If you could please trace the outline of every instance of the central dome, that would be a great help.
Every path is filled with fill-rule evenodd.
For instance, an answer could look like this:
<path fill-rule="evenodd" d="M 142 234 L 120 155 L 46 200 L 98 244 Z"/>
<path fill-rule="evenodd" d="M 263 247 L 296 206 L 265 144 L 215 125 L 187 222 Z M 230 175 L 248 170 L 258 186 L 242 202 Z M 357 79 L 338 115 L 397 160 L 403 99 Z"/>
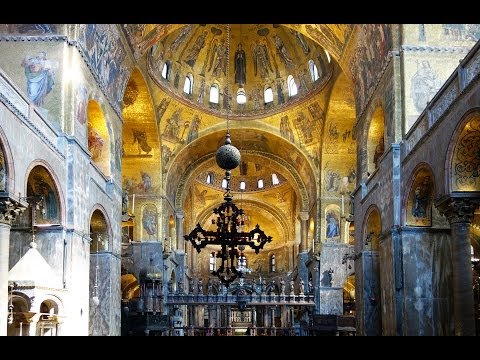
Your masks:
<path fill-rule="evenodd" d="M 331 77 L 333 70 L 332 61 L 328 53 L 319 45 L 300 33 L 287 27 L 273 24 L 234 24 L 230 26 L 230 37 L 227 36 L 227 24 L 188 24 L 166 36 L 154 46 L 148 56 L 147 62 L 150 75 L 157 85 L 181 101 L 215 115 L 226 116 L 230 97 L 230 109 L 229 116 L 233 118 L 248 118 L 272 114 L 297 104 L 322 89 Z M 229 91 L 225 91 L 228 83 Z"/>

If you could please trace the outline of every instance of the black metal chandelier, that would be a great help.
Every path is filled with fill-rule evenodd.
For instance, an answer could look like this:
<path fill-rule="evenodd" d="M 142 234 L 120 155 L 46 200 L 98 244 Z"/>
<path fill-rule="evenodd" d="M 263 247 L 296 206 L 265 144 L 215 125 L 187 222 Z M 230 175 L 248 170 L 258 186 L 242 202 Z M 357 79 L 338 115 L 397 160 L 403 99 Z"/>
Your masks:
<path fill-rule="evenodd" d="M 265 234 L 257 224 L 254 229 L 248 232 L 243 232 L 244 220 L 244 211 L 236 206 L 233 201 L 233 197 L 230 191 L 231 170 L 235 169 L 240 163 L 241 156 L 239 150 L 231 144 L 229 129 L 229 111 L 230 107 L 229 86 L 230 30 L 230 25 L 227 25 L 227 85 L 224 96 L 227 96 L 227 131 L 225 143 L 216 151 L 216 161 L 218 166 L 225 170 L 226 190 L 224 197 L 224 202 L 212 211 L 216 215 L 216 219 L 212 219 L 212 224 L 216 224 L 216 230 L 207 231 L 203 229 L 199 223 L 188 235 L 184 235 L 185 241 L 190 241 L 193 247 L 200 253 L 201 249 L 209 245 L 219 245 L 221 249 L 216 252 L 216 258 L 221 259 L 221 264 L 216 270 L 212 271 L 212 275 L 217 276 L 226 287 L 238 277 L 242 277 L 247 270 L 245 266 L 245 257 L 243 253 L 247 245 L 255 250 L 256 255 L 264 247 L 266 243 L 271 242 L 272 237 Z M 239 265 L 238 269 L 234 264 Z"/>

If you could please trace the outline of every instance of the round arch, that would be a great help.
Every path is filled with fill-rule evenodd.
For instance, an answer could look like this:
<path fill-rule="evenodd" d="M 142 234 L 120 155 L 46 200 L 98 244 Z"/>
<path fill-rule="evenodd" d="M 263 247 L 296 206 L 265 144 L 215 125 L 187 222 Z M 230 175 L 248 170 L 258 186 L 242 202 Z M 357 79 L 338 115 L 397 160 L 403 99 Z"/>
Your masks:
<path fill-rule="evenodd" d="M 402 200 L 403 218 L 405 225 L 414 226 L 432 226 L 432 203 L 436 193 L 435 188 L 435 177 L 430 165 L 424 162 L 420 162 L 413 170 L 409 178 L 405 189 L 404 196 Z"/>
<path fill-rule="evenodd" d="M 449 193 L 461 191 L 464 192 L 476 192 L 480 191 L 480 160 L 477 154 L 480 144 L 480 108 L 474 108 L 466 112 L 462 119 L 458 124 L 452 136 L 452 140 L 447 151 L 445 167 L 446 171 L 445 181 L 446 188 Z"/>
<path fill-rule="evenodd" d="M 101 251 L 111 251 L 113 244 L 112 234 L 111 229 L 111 223 L 107 215 L 105 208 L 100 204 L 96 204 L 92 209 L 89 219 L 89 232 L 92 240 L 90 243 L 90 253 L 93 253 Z"/>
<path fill-rule="evenodd" d="M 13 157 L 8 140 L 2 128 L 0 126 L 0 164 L 2 168 L 0 170 L 0 191 L 10 192 L 14 192 L 15 186 L 15 168 L 13 162 Z"/>
<path fill-rule="evenodd" d="M 300 202 L 299 205 L 300 211 L 308 211 L 310 203 L 315 201 L 317 191 L 313 168 L 309 160 L 292 145 L 286 141 L 272 134 L 266 133 L 262 130 L 254 130 L 276 140 L 281 145 L 275 146 L 275 150 L 280 146 L 284 147 L 284 153 L 278 153 L 268 152 L 266 148 L 255 150 L 240 150 L 246 154 L 255 155 L 267 158 L 279 168 L 283 168 L 287 170 L 284 175 L 288 176 L 287 180 L 291 182 Z M 175 194 L 175 207 L 180 208 L 183 206 L 185 191 L 193 175 L 204 162 L 209 160 L 214 157 L 219 144 L 218 137 L 223 138 L 224 133 L 216 132 L 205 136 L 201 143 L 205 145 L 201 148 L 194 143 L 187 146 L 182 149 L 177 156 L 173 164 L 178 164 L 181 168 L 172 165 L 169 167 L 166 179 L 166 183 L 172 185 L 166 189 L 167 194 Z M 293 157 L 301 160 L 302 167 L 307 167 L 308 171 L 303 169 L 302 173 L 309 173 L 309 178 L 302 176 L 298 168 L 294 166 L 283 158 L 291 158 L 284 154 L 289 152 L 294 153 Z M 234 135 L 240 129 L 231 129 L 232 139 Z M 243 137 L 237 136 L 238 140 Z M 174 190 L 175 183 L 177 186 Z"/>
<path fill-rule="evenodd" d="M 65 218 L 64 211 L 65 207 L 64 198 L 59 179 L 50 164 L 42 159 L 36 159 L 29 164 L 26 171 L 24 191 L 27 197 L 37 195 L 45 196 L 42 204 L 45 208 L 45 212 L 42 216 L 45 221 L 39 221 L 38 216 L 36 222 L 37 223 L 54 223 L 59 225 L 63 224 Z M 30 219 L 32 214 L 28 213 L 28 215 Z"/>
<path fill-rule="evenodd" d="M 127 274 L 123 274 L 121 277 L 121 283 L 122 301 L 130 301 L 131 299 L 140 297 L 140 287 L 139 283 L 137 279 L 133 274 L 129 273 Z"/>
<path fill-rule="evenodd" d="M 379 248 L 379 239 L 381 235 L 382 231 L 382 227 L 381 214 L 377 206 L 372 203 L 367 210 L 364 218 L 362 238 L 362 248 L 366 249 L 371 248 L 369 249 L 376 252 Z"/>

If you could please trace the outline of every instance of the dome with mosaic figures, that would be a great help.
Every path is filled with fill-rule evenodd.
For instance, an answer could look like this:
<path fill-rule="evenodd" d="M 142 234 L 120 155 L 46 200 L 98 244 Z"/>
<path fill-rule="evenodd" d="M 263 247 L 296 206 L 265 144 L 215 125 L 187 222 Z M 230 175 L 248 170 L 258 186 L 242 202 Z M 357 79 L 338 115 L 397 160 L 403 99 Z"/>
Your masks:
<path fill-rule="evenodd" d="M 229 113 L 232 119 L 239 118 L 249 118 L 273 114 L 295 105 L 323 89 L 333 75 L 334 61 L 327 52 L 318 44 L 294 29 L 274 24 L 234 24 L 229 27 L 224 24 L 188 24 L 170 33 L 152 47 L 147 59 L 148 70 L 151 77 L 158 86 L 182 102 L 210 113 L 223 116 L 227 113 L 228 98 L 231 99 Z"/>

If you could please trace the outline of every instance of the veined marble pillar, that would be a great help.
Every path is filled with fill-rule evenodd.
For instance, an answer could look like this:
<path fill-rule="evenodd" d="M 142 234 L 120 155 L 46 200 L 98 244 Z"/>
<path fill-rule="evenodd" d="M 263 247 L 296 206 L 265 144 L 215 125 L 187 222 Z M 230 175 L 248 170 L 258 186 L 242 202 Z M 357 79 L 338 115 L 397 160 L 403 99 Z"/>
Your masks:
<path fill-rule="evenodd" d="M 463 193 L 462 196 L 444 196 L 437 201 L 436 205 L 440 212 L 447 217 L 451 227 L 452 249 L 454 308 L 455 336 L 475 336 L 474 302 L 472 280 L 472 271 L 470 247 L 470 225 L 475 209 L 480 205 L 480 199 L 467 198 Z"/>
<path fill-rule="evenodd" d="M 308 283 L 308 274 L 309 272 L 307 268 L 306 263 L 308 260 L 308 236 L 307 238 L 308 232 L 308 224 L 309 216 L 308 212 L 299 212 L 300 225 L 301 223 L 300 231 L 301 239 L 298 257 L 298 271 L 299 283 L 302 279 L 304 283 Z"/>
<path fill-rule="evenodd" d="M 252 327 L 255 328 L 256 326 L 256 308 L 257 307 L 253 306 L 251 312 L 252 310 Z"/>
<path fill-rule="evenodd" d="M 270 310 L 271 312 L 271 327 L 274 328 L 275 326 L 275 306 L 272 306 Z"/>
<path fill-rule="evenodd" d="M 9 297 L 8 290 L 9 254 L 10 229 L 12 224 L 15 220 L 17 215 L 25 210 L 28 205 L 29 204 L 11 195 L 10 197 L 8 193 L 1 193 L 0 198 L 0 336 L 7 336 L 8 301 Z"/>
<path fill-rule="evenodd" d="M 0 325 L 0 336 L 6 336 L 7 334 L 8 301 L 9 296 L 8 291 L 8 283 L 9 261 L 9 250 L 10 228 L 10 224 L 6 223 L 0 222 Z"/>
<path fill-rule="evenodd" d="M 185 288 L 185 265 L 185 250 L 184 227 L 184 212 L 180 209 L 175 210 L 175 215 L 176 223 L 175 221 L 176 229 L 177 245 L 176 256 L 178 260 L 178 264 L 176 270 L 176 274 L 178 278 L 177 283 L 183 288 Z M 182 325 L 186 322 L 187 318 L 187 307 L 184 305 L 182 305 L 183 320 Z"/>
<path fill-rule="evenodd" d="M 177 247 L 177 251 L 185 253 L 185 249 L 184 228 L 184 212 L 181 210 L 177 210 L 176 212 L 175 210 L 176 226 Z"/>
<path fill-rule="evenodd" d="M 308 232 L 308 224 L 309 216 L 308 212 L 300 212 L 299 214 L 299 218 L 301 222 L 301 228 L 300 233 L 301 237 L 300 248 L 300 252 L 308 252 L 308 236 L 307 238 Z"/>

